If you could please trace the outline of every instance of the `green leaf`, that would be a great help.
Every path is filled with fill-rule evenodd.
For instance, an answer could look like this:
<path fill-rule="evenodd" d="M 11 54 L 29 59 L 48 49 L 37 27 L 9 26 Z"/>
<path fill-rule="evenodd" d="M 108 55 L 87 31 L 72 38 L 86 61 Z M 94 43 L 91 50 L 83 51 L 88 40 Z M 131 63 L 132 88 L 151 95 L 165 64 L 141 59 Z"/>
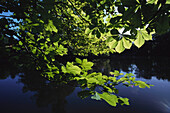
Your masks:
<path fill-rule="evenodd" d="M 63 73 L 67 73 L 67 71 L 64 65 L 63 67 L 62 65 L 61 69 Z"/>
<path fill-rule="evenodd" d="M 127 41 L 124 37 L 122 40 L 123 40 L 123 45 L 126 49 L 130 49 L 132 45 L 132 44 L 128 39 Z"/>
<path fill-rule="evenodd" d="M 76 58 L 75 61 L 80 64 L 82 64 L 82 60 L 78 58 Z"/>
<path fill-rule="evenodd" d="M 19 40 L 19 45 L 23 46 L 22 45 L 24 44 L 20 41 Z"/>
<path fill-rule="evenodd" d="M 85 34 L 89 34 L 91 31 L 88 27 L 87 29 L 86 27 Z"/>
<path fill-rule="evenodd" d="M 110 87 L 104 86 L 103 86 L 108 92 L 113 93 L 113 91 Z"/>
<path fill-rule="evenodd" d="M 106 102 L 112 106 L 116 106 L 118 102 L 118 99 L 116 95 L 110 94 L 105 92 L 101 94 L 98 93 L 98 95 L 99 95 L 101 99 L 105 100 Z"/>
<path fill-rule="evenodd" d="M 123 41 L 121 39 L 120 41 L 119 39 L 118 44 L 115 49 L 116 49 L 117 52 L 120 53 L 124 51 L 125 49 L 123 45 Z"/>
<path fill-rule="evenodd" d="M 121 105 L 125 105 L 123 104 L 127 105 L 131 105 L 129 103 L 129 99 L 128 98 L 124 98 L 120 97 L 119 99 L 122 101 Z"/>
<path fill-rule="evenodd" d="M 36 49 L 35 47 L 32 51 L 33 54 L 36 54 Z"/>
<path fill-rule="evenodd" d="M 166 0 L 166 3 L 164 4 L 170 4 L 170 0 Z"/>
<path fill-rule="evenodd" d="M 115 76 L 115 77 L 120 75 L 121 73 L 118 72 L 120 71 L 114 70 L 114 72 L 110 72 L 110 74 Z"/>
<path fill-rule="evenodd" d="M 83 59 L 81 67 L 85 70 L 87 71 L 88 70 L 92 69 L 91 66 L 92 68 L 93 64 L 92 62 L 88 62 L 87 59 Z"/>
<path fill-rule="evenodd" d="M 98 84 L 100 82 L 95 78 L 86 78 L 87 82 L 87 83 L 94 84 L 92 83 Z"/>
<path fill-rule="evenodd" d="M 143 88 L 147 87 L 150 88 L 150 86 L 144 82 L 142 81 L 135 81 L 134 80 L 135 86 L 139 86 L 139 88 Z"/>
<path fill-rule="evenodd" d="M 101 99 L 97 92 L 96 92 L 94 96 L 91 97 L 91 99 L 100 100 L 101 100 Z"/>
<path fill-rule="evenodd" d="M 114 38 L 112 41 L 107 43 L 107 44 L 109 47 L 111 49 L 116 47 L 118 43 L 118 40 L 117 42 Z"/>
<path fill-rule="evenodd" d="M 99 3 L 103 4 L 108 0 L 101 0 L 101 2 Z"/>
<path fill-rule="evenodd" d="M 114 40 L 114 38 L 113 37 L 109 37 L 106 39 L 106 43 L 108 43 Z"/>
<path fill-rule="evenodd" d="M 81 72 L 81 68 L 80 68 L 77 66 L 76 66 L 69 62 L 67 62 L 66 68 L 66 72 L 69 73 L 76 75 L 77 73 L 79 75 Z"/>
<path fill-rule="evenodd" d="M 52 20 L 49 20 L 49 23 L 46 25 L 45 30 L 48 31 L 52 32 L 52 31 L 57 33 L 58 31 L 58 30 L 54 25 Z"/>
<path fill-rule="evenodd" d="M 137 38 L 134 42 L 135 45 L 139 48 L 143 45 L 145 41 L 142 36 L 142 33 L 139 31 L 137 31 L 137 33 L 136 38 Z"/>
<path fill-rule="evenodd" d="M 152 3 L 157 4 L 158 0 L 147 0 L 148 5 L 149 4 L 154 4 Z"/>
<path fill-rule="evenodd" d="M 152 40 L 152 35 L 148 34 L 148 32 L 147 31 L 143 29 L 144 30 L 140 30 L 140 32 L 141 32 L 144 39 L 147 40 Z"/>

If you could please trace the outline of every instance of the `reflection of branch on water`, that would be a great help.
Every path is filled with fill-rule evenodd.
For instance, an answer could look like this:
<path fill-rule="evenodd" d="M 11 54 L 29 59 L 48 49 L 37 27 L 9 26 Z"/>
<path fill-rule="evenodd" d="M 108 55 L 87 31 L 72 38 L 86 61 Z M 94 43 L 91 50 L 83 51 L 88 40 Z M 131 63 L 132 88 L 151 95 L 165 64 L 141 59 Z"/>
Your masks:
<path fill-rule="evenodd" d="M 29 91 L 35 92 L 33 96 L 31 98 L 36 101 L 37 106 L 40 107 L 46 107 L 51 106 L 54 113 L 65 113 L 65 106 L 67 102 L 66 102 L 65 98 L 69 95 L 74 91 L 74 87 L 66 85 L 58 85 L 57 83 L 53 82 L 47 82 L 45 78 L 40 75 L 36 72 L 32 73 L 34 72 L 30 73 L 26 73 L 26 75 L 22 76 L 20 80 L 24 85 L 23 90 L 25 93 Z"/>
<path fill-rule="evenodd" d="M 97 72 L 102 72 L 104 74 L 109 75 L 109 73 L 111 70 L 110 63 L 110 59 L 96 59 L 98 60 L 94 60 L 95 64 L 93 68 L 93 70 L 95 70 Z"/>
<path fill-rule="evenodd" d="M 65 98 L 69 95 L 74 91 L 74 87 L 66 85 L 59 85 L 54 82 L 47 82 L 47 80 L 43 77 L 39 74 L 41 73 L 32 70 L 31 72 L 29 69 L 30 67 L 25 70 L 23 70 L 23 67 L 17 66 L 13 64 L 15 63 L 12 62 L 4 61 L 0 63 L 0 79 L 5 79 L 10 78 L 8 77 L 14 78 L 18 76 L 20 78 L 18 82 L 24 84 L 23 88 L 22 89 L 24 93 L 26 93 L 30 91 L 33 92 L 31 99 L 36 102 L 37 106 L 42 107 L 46 107 L 50 106 L 53 112 L 54 113 L 65 113 L 65 108 L 66 102 Z M 21 72 L 23 73 L 25 74 L 21 74 Z"/>
<path fill-rule="evenodd" d="M 137 77 L 142 77 L 146 79 L 151 79 L 153 75 L 159 79 L 168 79 L 170 82 L 170 76 L 168 76 L 170 71 L 170 64 L 168 63 L 170 59 L 170 58 L 160 58 L 162 57 L 156 58 L 136 57 L 137 58 L 123 57 L 112 57 L 114 58 L 106 59 L 101 59 L 95 60 L 95 65 L 93 69 L 95 71 L 101 72 L 107 75 L 111 71 L 117 70 L 122 71 L 128 73 L 135 73 Z"/>

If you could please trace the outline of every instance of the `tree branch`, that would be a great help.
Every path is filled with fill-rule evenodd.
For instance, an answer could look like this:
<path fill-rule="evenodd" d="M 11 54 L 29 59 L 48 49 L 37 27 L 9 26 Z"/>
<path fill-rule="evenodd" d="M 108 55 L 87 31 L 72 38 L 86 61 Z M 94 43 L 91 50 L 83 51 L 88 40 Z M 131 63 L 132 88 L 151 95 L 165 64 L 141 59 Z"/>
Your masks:
<path fill-rule="evenodd" d="M 78 16 L 79 16 L 81 17 L 78 17 L 86 22 L 89 22 L 87 23 L 92 24 L 84 18 L 82 16 L 78 11 L 77 9 L 74 5 L 71 0 L 68 0 L 71 4 L 74 9 L 75 9 L 78 14 Z"/>

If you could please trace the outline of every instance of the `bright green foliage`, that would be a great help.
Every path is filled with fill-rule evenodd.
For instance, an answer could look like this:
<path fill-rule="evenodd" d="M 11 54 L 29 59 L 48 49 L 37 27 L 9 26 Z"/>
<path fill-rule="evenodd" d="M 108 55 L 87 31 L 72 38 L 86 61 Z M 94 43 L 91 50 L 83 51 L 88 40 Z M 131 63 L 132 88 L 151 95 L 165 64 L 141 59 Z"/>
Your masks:
<path fill-rule="evenodd" d="M 136 81 L 132 74 L 126 74 L 123 76 L 117 71 L 111 73 L 112 76 L 102 74 L 102 73 L 90 72 L 94 64 L 86 59 L 80 59 L 76 58 L 74 62 L 68 62 L 64 63 L 57 59 L 65 55 L 76 55 L 81 56 L 109 54 L 117 52 L 120 53 L 126 49 L 130 49 L 133 44 L 139 48 L 147 41 L 152 39 L 152 33 L 162 34 L 168 31 L 170 27 L 169 20 L 170 20 L 169 11 L 170 8 L 169 1 L 159 0 L 86 0 L 0 0 L 0 13 L 9 11 L 14 13 L 8 17 L 5 15 L 0 15 L 0 40 L 7 40 L 14 50 L 19 53 L 19 51 L 26 52 L 35 60 L 36 69 L 42 71 L 42 75 L 52 80 L 56 80 L 62 81 L 65 83 L 72 81 L 72 80 L 77 81 L 80 87 L 90 89 L 82 97 L 86 97 L 90 94 L 95 96 L 91 97 L 98 100 L 103 99 L 111 105 L 116 106 L 119 101 L 126 105 L 129 105 L 128 99 L 119 97 L 115 95 L 118 91 L 115 87 L 116 85 L 121 84 L 128 86 L 134 85 L 142 88 L 151 87 L 144 82 L 140 81 Z M 99 87 L 102 88 L 102 93 L 95 92 L 95 88 Z M 15 41 L 14 37 L 19 39 Z"/>
<path fill-rule="evenodd" d="M 147 34 L 147 31 L 145 30 L 138 30 L 137 33 L 136 38 L 137 38 L 134 42 L 134 43 L 139 49 L 145 42 L 145 40 L 152 40 L 152 35 Z"/>
<path fill-rule="evenodd" d="M 150 88 L 150 86 L 144 82 L 142 81 L 135 81 L 134 84 L 135 82 L 135 86 L 139 86 L 139 88 L 143 88 L 147 87 Z"/>
<path fill-rule="evenodd" d="M 101 98 L 103 99 L 112 106 L 116 106 L 117 102 L 118 104 L 118 99 L 116 95 L 109 94 L 105 92 L 101 94 L 98 94 L 100 97 Z"/>
<path fill-rule="evenodd" d="M 136 38 L 137 38 L 134 42 L 134 43 L 139 49 L 145 42 L 145 41 L 143 37 L 142 38 L 142 33 L 139 31 L 137 31 L 137 35 Z"/>
<path fill-rule="evenodd" d="M 75 74 L 80 74 L 81 72 L 81 68 L 80 68 L 77 66 L 73 65 L 73 63 L 67 62 L 66 67 L 64 66 L 61 67 L 63 73 L 67 73 L 77 75 Z"/>
<path fill-rule="evenodd" d="M 45 30 L 48 31 L 57 33 L 58 31 L 53 23 L 52 19 L 51 21 L 50 19 L 48 23 L 45 27 Z"/>
<path fill-rule="evenodd" d="M 125 49 L 125 47 L 123 45 L 123 40 L 119 40 L 121 41 L 118 41 L 118 43 L 115 49 L 116 49 L 117 52 L 120 53 L 124 51 Z"/>
<path fill-rule="evenodd" d="M 85 71 L 91 70 L 93 65 L 93 63 L 92 62 L 88 62 L 87 59 L 80 60 L 79 58 L 76 58 L 76 62 L 80 65 L 81 65 L 82 69 Z"/>
<path fill-rule="evenodd" d="M 120 104 L 123 105 L 126 104 L 124 105 L 129 105 L 129 99 L 128 98 L 124 98 L 120 97 L 119 99 L 124 102 Z"/>
<path fill-rule="evenodd" d="M 123 44 L 126 49 L 130 49 L 132 45 L 132 43 L 128 40 L 125 38 L 121 39 L 123 40 Z"/>
<path fill-rule="evenodd" d="M 83 89 L 87 87 L 90 90 L 84 90 L 81 92 L 79 94 L 80 97 L 83 98 L 87 97 L 82 92 L 86 92 L 86 93 L 88 96 L 93 95 L 91 98 L 96 100 L 100 100 L 102 99 L 104 100 L 112 106 L 116 106 L 120 101 L 121 105 L 129 105 L 129 99 L 120 97 L 114 94 L 118 94 L 118 90 L 114 87 L 120 84 L 126 86 L 139 86 L 139 88 L 143 88 L 148 87 L 149 89 L 151 85 L 144 83 L 146 82 L 140 81 L 136 81 L 134 75 L 130 73 L 128 75 L 128 73 L 124 75 L 123 73 L 119 73 L 119 71 L 115 70 L 114 72 L 110 72 L 110 76 L 103 75 L 102 73 L 98 73 L 94 72 L 89 74 L 85 71 L 82 71 L 82 74 L 74 77 L 74 80 L 77 80 L 80 85 Z M 76 61 L 76 62 L 80 62 L 80 67 L 82 67 L 82 62 L 81 60 L 77 58 Z M 102 91 L 103 93 L 101 94 L 95 91 L 96 88 Z M 87 63 L 91 63 L 89 62 L 87 61 Z M 88 70 L 90 70 L 89 68 Z"/>

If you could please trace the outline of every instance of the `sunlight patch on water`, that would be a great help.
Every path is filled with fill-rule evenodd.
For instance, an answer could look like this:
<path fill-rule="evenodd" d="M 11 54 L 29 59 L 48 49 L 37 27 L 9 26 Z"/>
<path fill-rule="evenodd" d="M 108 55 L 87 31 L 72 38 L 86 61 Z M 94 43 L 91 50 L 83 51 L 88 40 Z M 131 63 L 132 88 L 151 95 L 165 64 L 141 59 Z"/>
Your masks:
<path fill-rule="evenodd" d="M 160 104 L 160 109 L 166 113 L 170 113 L 170 101 L 166 100 L 162 100 L 164 101 L 160 101 L 159 106 Z"/>

